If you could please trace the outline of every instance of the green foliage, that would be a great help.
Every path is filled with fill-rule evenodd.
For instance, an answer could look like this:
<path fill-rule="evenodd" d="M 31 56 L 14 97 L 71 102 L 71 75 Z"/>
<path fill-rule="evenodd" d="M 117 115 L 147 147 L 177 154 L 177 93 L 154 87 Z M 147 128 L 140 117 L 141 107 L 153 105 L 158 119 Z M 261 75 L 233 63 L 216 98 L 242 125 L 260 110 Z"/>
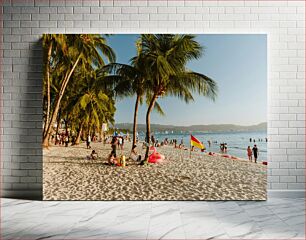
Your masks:
<path fill-rule="evenodd" d="M 49 65 L 50 96 L 51 102 L 51 112 L 60 111 L 55 107 L 61 96 L 60 107 L 61 115 L 66 122 L 70 122 L 70 126 L 73 128 L 82 122 L 86 122 L 90 126 L 99 129 L 103 122 L 114 122 L 115 103 L 110 82 L 96 76 L 96 69 L 103 67 L 107 61 L 114 62 L 116 58 L 114 52 L 108 45 L 105 37 L 98 34 L 44 34 L 42 40 L 43 40 L 44 60 L 44 70 L 47 71 Z M 43 92 L 44 98 L 44 117 L 46 123 L 47 101 L 47 78 L 44 76 L 44 88 Z M 48 62 L 47 53 L 50 48 L 52 48 L 50 60 Z M 71 80 L 67 82 L 67 77 L 72 71 Z"/>

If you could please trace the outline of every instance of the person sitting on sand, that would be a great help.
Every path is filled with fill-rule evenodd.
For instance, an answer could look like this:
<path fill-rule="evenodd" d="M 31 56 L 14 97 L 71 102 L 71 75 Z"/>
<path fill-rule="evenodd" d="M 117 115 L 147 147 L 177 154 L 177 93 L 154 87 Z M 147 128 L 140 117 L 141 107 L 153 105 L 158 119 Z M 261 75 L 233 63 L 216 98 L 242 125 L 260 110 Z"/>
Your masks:
<path fill-rule="evenodd" d="M 136 143 L 133 147 L 129 158 L 135 161 L 141 161 L 141 155 L 137 153 L 137 147 Z"/>
<path fill-rule="evenodd" d="M 252 148 L 251 150 L 250 146 L 248 146 L 247 151 L 248 158 L 252 163 Z"/>
<path fill-rule="evenodd" d="M 109 165 L 116 165 L 118 162 L 114 154 L 112 153 L 111 153 L 108 158 L 108 161 Z"/>
<path fill-rule="evenodd" d="M 88 160 L 96 160 L 98 158 L 98 154 L 94 151 L 96 150 L 92 150 L 91 154 L 88 156 L 87 157 Z"/>

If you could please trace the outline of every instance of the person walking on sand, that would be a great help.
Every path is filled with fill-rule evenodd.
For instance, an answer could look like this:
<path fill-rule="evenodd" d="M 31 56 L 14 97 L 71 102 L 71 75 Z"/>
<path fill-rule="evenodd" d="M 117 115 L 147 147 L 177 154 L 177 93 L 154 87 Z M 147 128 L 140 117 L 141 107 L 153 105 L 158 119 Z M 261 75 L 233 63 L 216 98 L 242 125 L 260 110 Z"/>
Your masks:
<path fill-rule="evenodd" d="M 151 135 L 151 141 L 153 146 L 155 146 L 155 139 L 154 135 Z"/>
<path fill-rule="evenodd" d="M 257 147 L 257 145 L 254 145 L 253 149 L 252 149 L 254 157 L 255 164 L 256 162 L 257 164 L 257 160 L 259 151 Z"/>
<path fill-rule="evenodd" d="M 90 149 L 91 147 L 90 145 L 91 141 L 91 137 L 89 133 L 86 140 L 87 149 Z"/>
<path fill-rule="evenodd" d="M 252 163 L 252 150 L 250 146 L 248 146 L 247 151 L 248 158 Z"/>

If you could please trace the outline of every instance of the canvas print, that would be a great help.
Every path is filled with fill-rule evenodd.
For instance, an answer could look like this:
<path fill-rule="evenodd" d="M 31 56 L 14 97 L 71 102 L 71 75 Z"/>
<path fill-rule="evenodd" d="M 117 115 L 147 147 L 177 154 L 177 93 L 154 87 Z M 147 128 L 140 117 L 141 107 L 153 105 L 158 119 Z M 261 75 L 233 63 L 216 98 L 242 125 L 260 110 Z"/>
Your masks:
<path fill-rule="evenodd" d="M 267 38 L 264 34 L 66 34 L 46 34 L 41 37 L 44 55 L 43 84 L 43 199 L 48 200 L 265 200 L 267 183 Z"/>

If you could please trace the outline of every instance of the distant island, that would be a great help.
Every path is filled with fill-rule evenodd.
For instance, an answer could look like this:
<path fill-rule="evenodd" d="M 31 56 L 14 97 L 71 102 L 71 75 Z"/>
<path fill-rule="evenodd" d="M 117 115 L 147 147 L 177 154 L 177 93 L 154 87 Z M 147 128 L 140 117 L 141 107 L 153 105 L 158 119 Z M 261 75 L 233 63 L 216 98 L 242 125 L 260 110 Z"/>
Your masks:
<path fill-rule="evenodd" d="M 190 132 L 241 132 L 250 131 L 248 132 L 255 131 L 266 131 L 267 129 L 267 124 L 268 123 L 264 122 L 256 125 L 245 126 L 230 124 L 221 124 L 199 125 L 183 126 L 167 125 L 155 124 L 151 124 L 151 130 L 155 132 L 169 132 L 169 133 L 173 131 L 173 133 Z M 125 129 L 131 131 L 132 131 L 133 125 L 132 123 L 118 123 L 114 126 L 119 129 Z M 145 132 L 146 130 L 146 125 L 144 124 L 139 124 L 138 123 L 137 128 L 139 132 Z"/>

